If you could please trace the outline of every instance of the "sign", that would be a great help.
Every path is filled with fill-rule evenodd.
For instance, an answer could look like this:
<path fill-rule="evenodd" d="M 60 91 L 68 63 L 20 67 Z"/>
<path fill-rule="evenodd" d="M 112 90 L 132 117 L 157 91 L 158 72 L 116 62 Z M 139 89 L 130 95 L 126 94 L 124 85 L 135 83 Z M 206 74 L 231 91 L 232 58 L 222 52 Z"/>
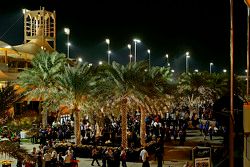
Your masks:
<path fill-rule="evenodd" d="M 195 161 L 195 165 L 193 166 L 198 167 L 210 167 L 210 158 L 196 158 Z"/>
<path fill-rule="evenodd" d="M 211 148 L 209 147 L 205 147 L 197 146 L 192 149 L 193 162 L 194 160 L 195 167 L 211 167 Z"/>

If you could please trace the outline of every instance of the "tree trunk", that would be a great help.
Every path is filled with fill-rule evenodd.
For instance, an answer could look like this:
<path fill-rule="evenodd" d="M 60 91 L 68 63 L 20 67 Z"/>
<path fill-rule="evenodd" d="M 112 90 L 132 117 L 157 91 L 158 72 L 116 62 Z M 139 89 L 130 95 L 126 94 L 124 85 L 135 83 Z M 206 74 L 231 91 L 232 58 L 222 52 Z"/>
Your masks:
<path fill-rule="evenodd" d="M 122 128 L 121 126 L 122 134 L 122 140 L 121 145 L 123 148 L 127 148 L 128 147 L 127 134 L 127 113 L 126 109 L 127 99 L 123 99 L 122 101 L 121 108 L 122 112 L 121 110 L 121 124 Z"/>
<path fill-rule="evenodd" d="M 42 111 L 42 127 L 45 128 L 47 127 L 47 119 L 48 115 L 47 111 Z"/>
<path fill-rule="evenodd" d="M 141 146 L 145 146 L 146 144 L 145 138 L 146 132 L 146 122 L 145 121 L 146 115 L 144 107 L 140 107 L 141 115 L 140 131 L 140 140 Z"/>
<path fill-rule="evenodd" d="M 74 129 L 75 133 L 75 144 L 77 145 L 81 144 L 81 139 L 80 124 L 80 111 L 76 109 L 75 111 L 74 109 L 74 114 L 75 118 L 74 119 L 74 128 L 75 130 Z"/>

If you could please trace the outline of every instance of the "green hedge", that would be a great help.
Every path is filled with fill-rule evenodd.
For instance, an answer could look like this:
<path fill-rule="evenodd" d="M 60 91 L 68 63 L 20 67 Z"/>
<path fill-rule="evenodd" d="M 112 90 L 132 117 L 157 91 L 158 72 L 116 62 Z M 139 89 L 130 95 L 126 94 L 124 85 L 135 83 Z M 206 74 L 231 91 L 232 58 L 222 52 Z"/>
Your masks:
<path fill-rule="evenodd" d="M 69 143 L 58 143 L 56 144 L 55 145 L 55 149 L 58 153 L 61 152 L 64 154 L 68 149 L 70 146 L 74 150 L 75 154 L 76 157 L 85 158 L 91 158 L 91 152 L 94 146 L 90 145 L 83 145 L 81 144 L 77 146 L 77 145 Z M 140 160 L 139 154 L 142 149 L 143 148 L 137 148 L 135 149 L 127 149 L 127 161 L 130 162 L 136 162 Z M 106 148 L 111 148 L 113 151 L 118 150 L 120 153 L 120 147 L 116 147 L 100 146 L 96 146 L 98 150 L 99 154 L 99 158 L 101 158 L 101 154 L 102 150 Z M 149 153 L 149 154 L 153 154 L 155 150 L 156 146 L 156 142 L 151 142 L 147 144 L 147 149 Z"/>

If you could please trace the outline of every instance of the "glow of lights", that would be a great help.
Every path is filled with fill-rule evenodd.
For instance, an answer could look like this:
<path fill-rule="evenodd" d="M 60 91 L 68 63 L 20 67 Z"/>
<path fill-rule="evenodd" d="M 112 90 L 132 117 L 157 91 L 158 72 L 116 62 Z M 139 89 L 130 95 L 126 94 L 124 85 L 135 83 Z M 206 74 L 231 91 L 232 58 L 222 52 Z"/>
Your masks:
<path fill-rule="evenodd" d="M 141 40 L 137 39 L 133 39 L 134 42 L 137 43 L 141 43 Z"/>
<path fill-rule="evenodd" d="M 150 55 L 150 51 L 151 52 L 149 48 L 147 51 Z"/>
<path fill-rule="evenodd" d="M 69 35 L 70 33 L 70 29 L 68 28 L 64 28 L 64 31 L 66 35 Z"/>
<path fill-rule="evenodd" d="M 81 57 L 77 59 L 79 60 L 77 61 L 82 62 L 82 58 Z"/>
<path fill-rule="evenodd" d="M 105 40 L 108 45 L 110 44 L 110 40 L 108 39 Z"/>
<path fill-rule="evenodd" d="M 226 73 L 228 71 L 225 69 L 223 69 L 223 72 Z"/>
<path fill-rule="evenodd" d="M 128 49 L 131 49 L 131 44 L 129 44 L 127 45 Z"/>
<path fill-rule="evenodd" d="M 99 65 L 102 65 L 104 63 L 101 61 L 99 61 Z"/>

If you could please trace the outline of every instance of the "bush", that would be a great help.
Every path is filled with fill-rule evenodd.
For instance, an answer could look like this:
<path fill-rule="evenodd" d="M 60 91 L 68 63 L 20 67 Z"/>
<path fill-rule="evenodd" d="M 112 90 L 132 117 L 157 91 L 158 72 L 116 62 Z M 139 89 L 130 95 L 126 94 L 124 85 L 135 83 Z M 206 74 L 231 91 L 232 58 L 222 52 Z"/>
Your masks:
<path fill-rule="evenodd" d="M 83 144 L 77 145 L 69 143 L 58 143 L 56 144 L 55 145 L 55 149 L 58 153 L 61 152 L 64 154 L 65 154 L 68 149 L 68 147 L 72 147 L 73 151 L 74 149 L 75 155 L 76 157 L 85 158 L 92 158 L 91 153 L 94 146 L 90 145 L 81 145 Z M 127 161 L 130 162 L 136 162 L 140 160 L 140 152 L 142 149 L 143 148 L 139 148 L 135 149 L 128 149 L 127 152 Z M 156 142 L 151 142 L 147 144 L 147 149 L 149 153 L 149 154 L 153 154 L 155 152 L 156 144 L 157 146 Z M 100 151 L 104 149 L 105 148 L 110 148 L 114 151 L 113 152 L 117 149 L 121 149 L 118 147 L 113 147 L 101 146 L 97 146 L 98 151 Z M 99 153 L 100 155 L 100 152 Z"/>

